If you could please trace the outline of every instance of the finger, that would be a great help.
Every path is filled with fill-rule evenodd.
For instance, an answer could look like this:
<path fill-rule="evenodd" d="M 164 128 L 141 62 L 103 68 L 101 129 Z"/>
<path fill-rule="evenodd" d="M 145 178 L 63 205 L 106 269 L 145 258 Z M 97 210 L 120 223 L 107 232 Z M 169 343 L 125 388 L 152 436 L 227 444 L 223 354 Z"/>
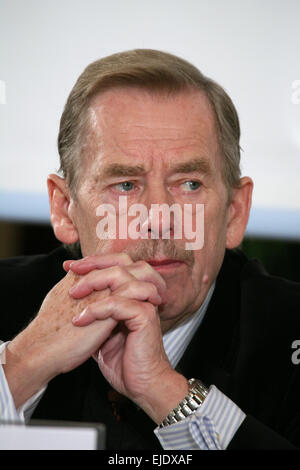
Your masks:
<path fill-rule="evenodd" d="M 131 258 L 125 253 L 110 253 L 112 254 L 97 255 L 89 256 L 79 260 L 66 261 L 63 266 L 74 272 L 78 274 L 85 274 L 93 270 L 97 269 L 101 269 L 113 266 L 126 266 L 132 264 Z"/>
<path fill-rule="evenodd" d="M 84 297 L 88 295 L 94 291 L 100 291 L 106 288 L 110 288 L 112 292 L 126 282 L 135 278 L 128 271 L 120 266 L 114 266 L 104 269 L 106 270 L 94 270 L 90 272 L 85 275 L 69 290 L 69 294 L 74 298 L 78 299 Z"/>
<path fill-rule="evenodd" d="M 149 282 L 153 283 L 156 287 L 161 298 L 164 302 L 167 288 L 167 284 L 161 275 L 151 266 L 145 261 L 141 260 L 136 262 L 132 264 L 126 268 L 128 272 L 132 274 L 135 278 L 142 281 Z"/>
<path fill-rule="evenodd" d="M 158 292 L 156 287 L 153 283 L 140 281 L 136 280 L 132 280 L 124 284 L 120 287 L 114 291 L 114 295 L 125 297 L 131 299 L 143 301 L 147 301 L 157 306 L 161 304 L 162 300 Z"/>
<path fill-rule="evenodd" d="M 67 260 L 63 262 L 63 268 L 67 273 L 70 269 L 70 264 L 74 262 L 74 260 Z"/>
<path fill-rule="evenodd" d="M 83 310 L 79 316 L 73 317 L 72 322 L 75 326 L 86 326 L 96 320 L 103 320 L 108 318 L 112 318 L 116 321 L 124 321 L 127 328 L 131 331 L 135 331 L 154 321 L 157 317 L 157 313 L 155 308 L 151 303 L 138 301 L 119 296 L 112 296 L 110 297 L 89 305 Z"/>
<path fill-rule="evenodd" d="M 163 301 L 165 300 L 166 288 L 166 283 L 162 277 L 147 263 L 144 261 L 139 261 L 126 266 L 114 266 L 101 270 L 95 270 L 85 275 L 69 290 L 69 294 L 74 298 L 78 299 L 88 295 L 93 291 L 109 288 L 113 291 L 120 287 L 123 283 L 127 282 L 132 278 L 147 282 L 152 283 L 156 286 L 159 295 Z"/>
<path fill-rule="evenodd" d="M 103 363 L 105 358 L 106 360 L 111 357 L 115 356 L 116 351 L 117 351 L 122 347 L 123 347 L 126 341 L 126 335 L 123 331 L 119 331 L 107 338 L 107 341 L 102 344 L 100 350 L 99 348 L 98 361 L 99 361 Z"/>
<path fill-rule="evenodd" d="M 90 294 L 94 290 L 101 290 L 108 287 L 113 291 L 118 288 L 125 282 L 130 280 L 129 274 L 139 280 L 154 283 L 163 302 L 165 302 L 166 290 L 166 283 L 162 277 L 145 261 L 139 261 L 129 265 L 123 266 L 115 266 L 103 269 L 104 270 L 95 270 L 86 274 L 70 289 L 69 294 L 74 298 L 78 299 Z"/>
<path fill-rule="evenodd" d="M 89 256 L 80 260 L 69 260 L 64 263 L 64 268 L 82 275 L 96 269 L 102 269 L 113 266 L 126 266 L 128 271 L 138 279 L 149 282 L 153 282 L 156 286 L 160 295 L 164 301 L 164 295 L 166 291 L 166 283 L 156 270 L 154 270 L 145 260 L 141 260 L 134 263 L 126 253 L 112 253 L 114 254 Z M 92 290 L 88 290 L 89 294 Z"/>
<path fill-rule="evenodd" d="M 101 352 L 102 348 L 114 338 L 119 335 L 123 335 L 124 337 L 124 332 L 120 330 L 120 329 L 121 324 L 116 322 L 112 319 L 110 320 L 116 323 L 116 327 L 111 331 L 111 333 L 103 343 L 102 342 L 101 348 L 94 352 L 93 357 L 96 362 L 100 361 L 99 360 L 99 353 L 101 356 Z"/>

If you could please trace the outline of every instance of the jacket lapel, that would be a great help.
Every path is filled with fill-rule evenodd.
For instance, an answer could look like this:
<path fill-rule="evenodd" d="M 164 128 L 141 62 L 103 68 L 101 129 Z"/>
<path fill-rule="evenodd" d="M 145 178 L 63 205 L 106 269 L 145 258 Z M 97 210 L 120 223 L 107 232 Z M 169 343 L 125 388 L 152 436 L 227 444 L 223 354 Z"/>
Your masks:
<path fill-rule="evenodd" d="M 189 378 L 193 377 L 201 380 L 208 386 L 212 384 L 216 385 L 224 393 L 228 393 L 230 389 L 230 378 L 233 369 L 238 347 L 239 337 L 240 293 L 240 279 L 241 271 L 247 259 L 239 252 L 226 252 L 223 264 L 217 279 L 215 290 L 202 323 L 198 329 L 179 364 L 178 369 L 185 377 Z"/>

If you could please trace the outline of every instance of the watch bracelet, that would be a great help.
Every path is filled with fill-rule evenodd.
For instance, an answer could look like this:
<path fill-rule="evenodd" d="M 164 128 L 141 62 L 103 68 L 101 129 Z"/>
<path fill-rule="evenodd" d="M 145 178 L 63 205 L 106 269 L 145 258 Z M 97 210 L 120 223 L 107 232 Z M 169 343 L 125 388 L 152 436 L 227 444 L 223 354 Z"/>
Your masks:
<path fill-rule="evenodd" d="M 168 415 L 162 422 L 159 426 L 160 428 L 165 427 L 178 422 L 193 414 L 195 410 L 199 408 L 208 394 L 208 388 L 200 381 L 193 378 L 188 380 L 189 388 L 189 392 L 186 396 Z"/>

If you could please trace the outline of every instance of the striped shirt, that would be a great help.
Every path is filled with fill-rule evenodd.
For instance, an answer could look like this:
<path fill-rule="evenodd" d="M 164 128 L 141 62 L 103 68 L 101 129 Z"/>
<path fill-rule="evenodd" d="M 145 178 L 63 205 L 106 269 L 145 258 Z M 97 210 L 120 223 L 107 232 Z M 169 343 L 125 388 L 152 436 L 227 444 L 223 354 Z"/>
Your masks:
<path fill-rule="evenodd" d="M 5 364 L 5 349 L 9 341 L 5 343 L 0 342 L 0 421 L 9 422 L 28 422 L 36 407 L 39 401 L 47 387 L 43 388 L 33 396 L 17 410 L 15 407 L 14 401 L 9 388 L 3 368 L 1 364 Z"/>
<path fill-rule="evenodd" d="M 202 405 L 191 415 L 180 422 L 161 428 L 156 428 L 154 432 L 158 438 L 163 448 L 167 450 L 219 450 L 226 449 L 234 435 L 246 416 L 234 403 L 213 385 L 212 385 L 206 398 Z M 202 322 L 215 287 L 215 282 L 210 289 L 206 297 L 199 310 L 182 324 L 166 333 L 163 337 L 163 340 L 166 353 L 173 368 L 175 368 L 183 355 L 195 332 Z"/>
<path fill-rule="evenodd" d="M 219 450 L 226 449 L 234 435 L 246 416 L 234 403 L 213 385 L 212 385 L 204 402 L 192 415 L 179 422 L 163 428 L 156 428 L 154 432 L 164 449 L 169 450 Z M 183 323 L 166 333 L 163 337 L 164 346 L 172 367 L 175 368 L 183 355 L 195 332 L 202 322 L 215 287 L 213 284 L 199 310 Z M 0 421 L 11 422 L 28 422 L 45 390 L 46 386 L 32 397 L 18 409 L 16 409 L 1 363 L 5 363 L 5 348 L 8 343 L 0 343 Z"/>

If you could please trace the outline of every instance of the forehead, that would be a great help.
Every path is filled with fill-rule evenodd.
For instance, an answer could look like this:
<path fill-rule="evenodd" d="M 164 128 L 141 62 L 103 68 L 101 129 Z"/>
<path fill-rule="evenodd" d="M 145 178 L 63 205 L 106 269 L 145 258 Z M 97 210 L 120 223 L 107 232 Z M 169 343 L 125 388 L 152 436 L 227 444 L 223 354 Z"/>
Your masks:
<path fill-rule="evenodd" d="M 89 166 L 92 159 L 102 166 L 107 163 L 132 160 L 151 160 L 169 163 L 175 159 L 205 157 L 210 160 L 212 165 L 216 165 L 216 156 L 219 150 L 213 110 L 207 98 L 201 91 L 187 91 L 169 95 L 152 93 L 140 89 L 120 87 L 104 92 L 93 98 L 89 110 L 89 141 L 93 149 L 89 154 Z"/>

